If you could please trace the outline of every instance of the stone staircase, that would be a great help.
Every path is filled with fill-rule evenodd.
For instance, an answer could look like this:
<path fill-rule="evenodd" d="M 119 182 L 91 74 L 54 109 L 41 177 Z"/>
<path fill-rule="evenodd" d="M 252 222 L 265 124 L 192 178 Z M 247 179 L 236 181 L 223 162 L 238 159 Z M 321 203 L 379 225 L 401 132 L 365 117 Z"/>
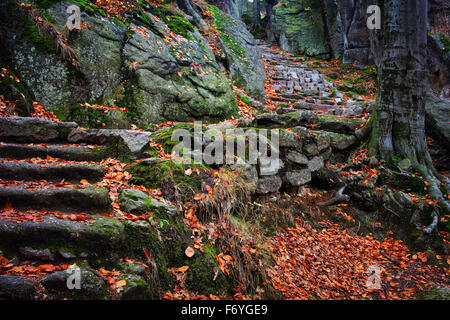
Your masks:
<path fill-rule="evenodd" d="M 89 264 L 81 269 L 84 280 L 81 290 L 69 291 L 66 286 L 67 273 L 63 271 L 25 275 L 2 274 L 2 266 L 0 262 L 0 299 L 50 299 L 54 298 L 95 299 L 103 299 L 109 295 L 104 276 L 100 275 L 94 268 L 107 267 L 108 263 L 116 263 L 128 255 L 138 252 L 142 253 L 142 246 L 134 249 L 128 238 L 139 233 L 134 224 L 114 218 L 108 189 L 95 184 L 104 178 L 105 171 L 99 162 L 108 157 L 117 157 L 116 149 L 120 145 L 122 151 L 135 147 L 149 137 L 148 133 L 107 130 L 90 130 L 78 129 L 77 123 L 56 122 L 33 118 L 8 117 L 0 119 L 0 255 L 9 259 L 8 263 L 9 267 L 38 268 L 43 265 L 68 265 L 82 260 Z M 119 295 L 125 299 L 135 297 L 136 291 L 148 297 L 148 287 L 137 274 L 130 275 L 135 281 L 127 285 L 125 296 Z M 121 135 L 138 137 L 131 142 L 123 138 L 121 145 L 116 143 Z M 136 288 L 137 276 L 141 285 Z M 91 142 L 104 142 L 98 145 Z"/>
<path fill-rule="evenodd" d="M 302 58 L 295 57 L 275 51 L 271 46 L 263 41 L 259 40 L 258 44 L 263 53 L 263 57 L 268 75 L 268 80 L 265 87 L 272 93 L 266 97 L 270 105 L 274 105 L 276 113 L 286 113 L 293 109 L 311 110 L 320 114 L 343 115 L 352 115 L 359 116 L 362 112 L 362 108 L 353 105 L 355 101 L 351 100 L 347 101 L 344 98 L 344 94 L 335 89 L 333 84 L 327 81 L 321 74 L 303 61 Z"/>
<path fill-rule="evenodd" d="M 70 132 L 78 126 L 74 123 L 55 122 L 32 118 L 0 118 L 0 183 L 0 207 L 4 207 L 8 201 L 13 208 L 24 210 L 60 210 L 77 212 L 81 211 L 96 212 L 110 212 L 110 201 L 107 189 L 89 185 L 88 187 L 79 184 L 83 178 L 90 183 L 95 183 L 102 180 L 104 173 L 103 168 L 95 160 L 100 160 L 107 155 L 102 152 L 106 146 L 87 146 L 71 144 L 68 138 Z M 29 188 L 29 182 L 42 181 L 42 188 Z M 60 187 L 56 182 L 65 181 L 71 182 L 71 188 L 67 188 L 63 183 Z M 47 187 L 43 181 L 51 182 Z"/>

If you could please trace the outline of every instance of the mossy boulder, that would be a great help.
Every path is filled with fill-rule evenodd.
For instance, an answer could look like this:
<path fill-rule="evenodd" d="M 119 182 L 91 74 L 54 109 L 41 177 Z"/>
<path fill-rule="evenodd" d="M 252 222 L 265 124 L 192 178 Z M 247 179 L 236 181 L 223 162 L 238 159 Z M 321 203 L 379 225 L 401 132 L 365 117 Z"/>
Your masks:
<path fill-rule="evenodd" d="M 136 275 L 127 275 L 119 278 L 118 280 L 126 280 L 126 286 L 120 291 L 119 296 L 121 300 L 148 300 L 152 299 L 151 292 L 147 283 L 144 278 Z"/>
<path fill-rule="evenodd" d="M 93 223 L 71 221 L 49 218 L 42 222 L 25 222 L 21 224 L 4 221 L 0 224 L 0 238 L 2 246 L 2 254 L 9 256 L 17 256 L 19 248 L 25 245 L 41 250 L 47 249 L 55 255 L 55 264 L 59 262 L 57 252 L 69 253 L 76 258 L 71 259 L 81 267 L 81 291 L 68 290 L 66 284 L 69 274 L 64 271 L 49 275 L 43 280 L 43 286 L 56 298 L 89 299 L 105 299 L 109 297 L 105 291 L 105 282 L 93 273 L 91 269 L 102 267 L 108 270 L 119 270 L 127 282 L 127 287 L 121 292 L 123 299 L 158 299 L 165 292 L 173 288 L 176 280 L 167 272 L 171 268 L 178 268 L 186 265 L 190 267 L 187 273 L 186 288 L 200 294 L 210 294 L 231 295 L 234 284 L 233 279 L 226 277 L 221 271 L 215 256 L 220 253 L 216 247 L 208 243 L 208 239 L 203 239 L 203 250 L 195 249 L 195 255 L 190 258 L 185 255 L 185 249 L 189 246 L 193 246 L 191 236 L 193 231 L 184 223 L 182 214 L 170 215 L 165 210 L 155 211 L 152 221 L 129 221 L 95 215 Z M 149 265 L 150 271 L 141 266 L 119 261 L 127 257 Z M 149 259 L 144 254 L 142 248 L 148 249 Z"/>
<path fill-rule="evenodd" d="M 324 22 L 322 14 L 321 2 L 318 0 L 283 0 L 273 8 L 274 28 L 274 32 L 280 44 L 281 49 L 291 52 L 296 53 L 304 54 L 309 56 L 326 57 L 330 56 L 330 50 L 326 40 Z"/>
<path fill-rule="evenodd" d="M 220 37 L 218 38 L 226 54 L 226 58 L 230 71 L 232 77 L 235 81 L 236 85 L 246 90 L 253 98 L 260 99 L 265 96 L 265 91 L 264 86 L 266 75 L 261 51 L 258 47 L 255 39 L 252 34 L 248 31 L 246 25 L 240 20 L 223 12 L 213 5 L 208 5 L 207 8 L 211 13 L 213 20 L 213 24 L 216 28 Z"/>
<path fill-rule="evenodd" d="M 75 119 L 80 125 L 98 128 L 129 128 L 131 124 L 143 127 L 164 121 L 177 121 L 201 119 L 205 121 L 222 120 L 238 114 L 237 102 L 224 73 L 216 62 L 213 53 L 206 40 L 189 22 L 182 13 L 172 9 L 167 9 L 170 14 L 162 13 L 162 20 L 143 10 L 149 4 L 139 4 L 134 10 L 133 15 L 121 22 L 117 18 L 107 17 L 104 11 L 90 2 L 82 0 L 64 1 L 49 1 L 35 3 L 35 15 L 45 18 L 49 28 L 66 35 L 68 40 L 61 49 L 61 43 L 37 29 L 35 23 L 29 19 L 25 9 L 18 8 L 15 2 L 9 1 L 1 13 L 0 26 L 5 30 L 7 42 L 0 52 L 0 60 L 10 62 L 9 66 L 29 91 L 29 95 L 52 111 L 62 120 Z M 69 32 L 65 26 L 67 18 L 66 8 L 73 4 L 79 5 L 82 11 L 81 17 L 90 27 Z M 86 103 L 111 107 L 120 106 L 109 110 L 81 107 Z M 171 31 L 178 35 L 170 41 L 165 41 Z"/>
<path fill-rule="evenodd" d="M 357 141 L 356 137 L 353 135 L 349 135 L 334 133 L 330 133 L 331 147 L 335 150 L 341 151 L 347 149 L 355 144 Z"/>
<path fill-rule="evenodd" d="M 145 187 L 153 189 L 162 188 L 163 195 L 167 196 L 172 200 L 178 200 L 187 201 L 202 190 L 202 184 L 211 179 L 211 175 L 205 166 L 201 164 L 188 164 L 171 160 L 167 160 L 156 158 L 144 160 L 132 165 L 129 170 L 132 175 L 132 182 L 138 184 L 144 185 Z M 199 170 L 199 174 L 192 172 L 189 176 L 185 172 L 189 169 L 195 169 Z"/>
<path fill-rule="evenodd" d="M 163 202 L 148 194 L 139 190 L 133 189 L 125 189 L 120 192 L 119 199 L 118 199 L 121 204 L 121 209 L 126 212 L 132 213 L 136 213 L 157 212 L 163 211 L 171 215 L 175 215 L 178 211 L 177 207 L 165 202 Z"/>
<path fill-rule="evenodd" d="M 449 300 L 450 298 L 450 288 L 446 287 L 434 287 L 420 292 L 416 294 L 416 298 L 420 300 Z"/>
<path fill-rule="evenodd" d="M 166 153 L 171 154 L 174 147 L 180 143 L 185 141 L 181 141 L 176 137 L 178 136 L 177 131 L 180 133 L 185 133 L 187 137 L 188 135 L 193 136 L 195 132 L 194 131 L 195 129 L 194 124 L 186 123 L 178 123 L 170 127 L 162 129 L 155 132 L 152 136 L 152 140 L 157 143 L 160 144 Z M 198 132 L 204 128 L 197 127 Z M 183 155 L 182 151 L 180 155 Z"/>
<path fill-rule="evenodd" d="M 60 299 L 69 298 L 77 300 L 104 300 L 110 297 L 105 282 L 94 274 L 89 268 L 81 267 L 78 271 L 75 268 L 64 271 L 53 273 L 45 277 L 41 283 L 43 287 L 51 293 L 54 293 L 55 298 Z M 71 280 L 77 271 L 81 280 L 79 281 L 80 287 L 78 288 L 69 289 L 68 283 L 72 283 Z"/>

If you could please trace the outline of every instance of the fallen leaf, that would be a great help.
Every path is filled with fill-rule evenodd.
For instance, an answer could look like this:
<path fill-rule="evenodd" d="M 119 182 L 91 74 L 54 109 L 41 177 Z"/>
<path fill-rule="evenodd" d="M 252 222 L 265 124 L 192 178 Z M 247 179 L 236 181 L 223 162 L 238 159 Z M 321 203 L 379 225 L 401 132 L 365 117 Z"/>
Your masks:
<path fill-rule="evenodd" d="M 187 247 L 185 251 L 186 256 L 190 258 L 195 254 L 195 252 L 193 248 L 191 247 Z"/>
<path fill-rule="evenodd" d="M 179 268 L 178 267 L 177 271 L 184 273 L 189 269 L 189 266 L 183 266 Z"/>
<path fill-rule="evenodd" d="M 114 286 L 117 289 L 121 288 L 126 286 L 127 283 L 126 280 L 120 280 L 116 282 Z"/>

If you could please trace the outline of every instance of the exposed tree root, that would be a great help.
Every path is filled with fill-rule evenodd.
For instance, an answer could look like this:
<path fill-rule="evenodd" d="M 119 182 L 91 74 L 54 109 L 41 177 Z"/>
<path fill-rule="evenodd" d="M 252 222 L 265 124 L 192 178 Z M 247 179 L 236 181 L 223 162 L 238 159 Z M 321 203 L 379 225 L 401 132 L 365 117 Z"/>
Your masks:
<path fill-rule="evenodd" d="M 417 229 L 420 231 L 421 231 L 426 234 L 430 234 L 436 229 L 438 222 L 438 214 L 436 213 L 433 214 L 433 220 L 429 226 L 425 228 L 423 228 L 419 225 L 418 218 L 420 211 L 422 211 L 424 206 L 422 205 L 417 208 L 417 209 L 413 214 L 411 217 L 410 222 L 415 224 Z"/>
<path fill-rule="evenodd" d="M 346 187 L 346 185 L 342 187 L 336 192 L 336 193 L 334 197 L 324 202 L 318 203 L 319 206 L 328 206 L 338 202 L 348 202 L 350 199 L 351 198 L 347 195 L 343 194 L 344 191 Z"/>

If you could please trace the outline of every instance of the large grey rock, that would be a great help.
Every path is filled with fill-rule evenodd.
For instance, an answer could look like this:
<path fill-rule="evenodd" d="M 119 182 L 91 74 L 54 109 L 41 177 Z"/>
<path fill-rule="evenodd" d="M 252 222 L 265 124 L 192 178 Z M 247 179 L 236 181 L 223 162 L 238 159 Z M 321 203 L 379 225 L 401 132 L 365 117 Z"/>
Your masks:
<path fill-rule="evenodd" d="M 275 176 L 264 176 L 259 178 L 258 183 L 258 190 L 257 188 L 258 193 L 264 194 L 276 192 L 281 188 L 282 184 L 282 179 L 277 175 L 273 175 Z"/>
<path fill-rule="evenodd" d="M 121 203 L 121 209 L 126 212 L 133 213 L 146 213 L 150 211 L 155 212 L 165 212 L 171 215 L 175 215 L 178 211 L 176 206 L 174 206 L 169 203 L 163 202 L 156 199 L 150 195 L 142 191 L 134 189 L 125 189 L 120 192 L 119 199 L 119 203 Z"/>
<path fill-rule="evenodd" d="M 355 144 L 357 141 L 356 137 L 352 135 L 336 134 L 331 134 L 331 145 L 333 149 L 340 150 L 344 150 Z"/>
<path fill-rule="evenodd" d="M 80 31 L 72 31 L 67 44 L 73 50 L 76 66 L 72 66 L 56 48 L 48 48 L 42 43 L 51 45 L 51 40 L 42 35 L 45 41 L 38 41 L 29 34 L 39 34 L 22 9 L 17 11 L 16 4 L 8 4 L 1 10 L 0 24 L 6 32 L 5 37 L 6 41 L 1 58 L 10 61 L 14 70 L 35 99 L 57 114 L 62 119 L 75 119 L 82 126 L 118 128 L 128 128 L 132 124 L 142 127 L 151 124 L 168 120 L 179 121 L 192 120 L 201 118 L 205 120 L 222 120 L 237 114 L 237 105 L 235 97 L 224 73 L 216 62 L 214 55 L 206 40 L 197 30 L 189 31 L 188 39 L 181 36 L 173 37 L 170 42 L 164 41 L 162 34 L 167 34 L 171 31 L 162 21 L 147 13 L 146 19 L 154 21 L 152 30 L 139 26 L 140 32 L 136 31 L 137 26 L 133 25 L 129 28 L 115 24 L 107 18 L 82 13 L 82 19 L 91 26 Z M 62 1 L 56 3 L 45 11 L 48 17 L 55 20 L 54 26 L 59 31 L 63 32 L 68 16 L 65 9 L 73 3 Z M 105 111 L 79 105 L 85 103 L 111 105 L 117 105 L 128 108 L 128 112 L 116 109 Z"/>
<path fill-rule="evenodd" d="M 308 158 L 304 155 L 296 151 L 289 151 L 287 154 L 286 159 L 297 164 L 307 165 L 309 162 Z"/>
<path fill-rule="evenodd" d="M 224 49 L 232 78 L 236 80 L 236 85 L 246 90 L 252 97 L 259 99 L 265 97 L 265 91 L 264 86 L 266 78 L 266 73 L 262 57 L 262 53 L 257 44 L 255 39 L 252 34 L 248 31 L 246 26 L 241 20 L 212 8 L 211 9 L 214 23 L 220 35 L 219 40 Z"/>
<path fill-rule="evenodd" d="M 316 144 L 314 143 L 309 143 L 305 145 L 304 144 L 303 151 L 308 157 L 312 157 L 317 155 L 319 154 L 319 150 Z"/>
<path fill-rule="evenodd" d="M 132 153 L 139 153 L 147 146 L 150 140 L 151 133 L 137 130 L 106 129 L 75 129 L 69 134 L 68 139 L 70 142 L 77 143 L 105 144 L 112 143 L 119 143 L 125 146 Z"/>
<path fill-rule="evenodd" d="M 71 284 L 76 284 L 68 278 L 75 275 L 76 270 L 70 268 L 69 270 L 56 272 L 45 277 L 41 283 L 43 287 L 51 292 L 56 294 L 57 297 L 61 299 L 67 297 L 79 299 L 106 299 L 108 292 L 105 281 L 96 276 L 93 272 L 86 268 L 79 268 L 80 282 L 80 288 L 69 289 L 68 283 Z"/>
<path fill-rule="evenodd" d="M 0 117 L 0 137 L 5 140 L 32 142 L 46 142 L 66 140 L 70 132 L 77 127 L 77 124 L 73 122 L 56 122 L 38 118 L 24 117 Z"/>
<path fill-rule="evenodd" d="M 318 118 L 316 114 L 310 111 L 299 110 L 297 111 L 288 113 L 280 115 L 278 114 L 272 114 L 272 113 L 257 115 L 254 120 L 255 127 L 268 128 L 286 128 L 300 126 L 306 124 L 313 124 L 318 122 Z"/>
<path fill-rule="evenodd" d="M 145 122 L 160 122 L 164 120 L 183 121 L 202 118 L 219 120 L 224 119 L 237 112 L 235 97 L 227 82 L 226 78 L 215 61 L 214 56 L 206 41 L 198 31 L 193 31 L 189 39 L 178 38 L 166 43 L 162 38 L 147 30 L 145 35 L 140 33 L 135 33 L 132 39 L 125 44 L 123 51 L 125 63 L 129 64 L 137 61 L 144 63 L 135 67 L 136 84 L 133 88 L 135 107 Z"/>
<path fill-rule="evenodd" d="M 302 148 L 302 141 L 300 136 L 290 131 L 286 130 L 280 130 L 279 135 L 279 146 L 282 147 L 287 147 L 291 148 L 295 150 L 301 150 Z"/>
<path fill-rule="evenodd" d="M 320 152 L 321 152 L 329 147 L 331 143 L 331 139 L 329 134 L 325 133 L 326 134 L 319 134 L 316 138 L 317 147 Z"/>
<path fill-rule="evenodd" d="M 311 171 L 308 169 L 300 169 L 302 170 L 298 170 L 288 171 L 284 173 L 283 180 L 293 186 L 298 186 L 303 185 L 311 181 Z"/>
<path fill-rule="evenodd" d="M 0 299 L 11 300 L 28 300 L 33 299 L 36 293 L 33 282 L 25 278 L 20 276 L 10 275 L 0 275 Z"/>
<path fill-rule="evenodd" d="M 439 99 L 435 94 L 429 91 L 427 94 L 427 98 L 425 107 L 426 111 L 426 130 L 430 133 L 436 135 L 442 139 L 447 146 L 450 141 L 450 126 L 449 122 L 450 116 L 450 102 L 443 100 Z"/>
<path fill-rule="evenodd" d="M 283 0 L 273 9 L 274 19 L 274 33 L 282 49 L 290 52 L 294 52 L 311 56 L 320 56 L 322 57 L 329 56 L 330 50 L 327 43 L 325 33 L 325 29 L 323 21 L 321 5 L 320 1 L 316 0 Z"/>
<path fill-rule="evenodd" d="M 308 169 L 312 172 L 318 171 L 319 170 L 324 167 L 324 158 L 323 160 L 322 156 L 314 156 L 308 163 Z"/>

